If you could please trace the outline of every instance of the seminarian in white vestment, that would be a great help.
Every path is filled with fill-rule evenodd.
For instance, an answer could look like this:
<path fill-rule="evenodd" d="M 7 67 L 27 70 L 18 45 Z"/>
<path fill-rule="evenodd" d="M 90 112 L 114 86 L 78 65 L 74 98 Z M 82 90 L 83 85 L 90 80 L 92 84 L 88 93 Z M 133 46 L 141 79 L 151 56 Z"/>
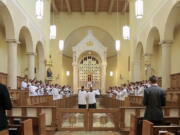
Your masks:
<path fill-rule="evenodd" d="M 52 89 L 53 99 L 53 100 L 57 100 L 61 98 L 59 93 L 59 89 L 57 89 L 56 87 Z"/>
<path fill-rule="evenodd" d="M 29 96 L 38 96 L 37 89 L 38 91 L 38 87 L 32 84 L 29 88 Z"/>
<path fill-rule="evenodd" d="M 95 91 L 97 90 L 93 91 L 92 88 L 93 87 L 90 87 L 90 91 L 87 93 L 88 105 L 89 110 L 90 108 L 94 108 L 95 110 L 96 106 L 96 95 L 99 95 L 100 94 L 99 91 Z"/>
<path fill-rule="evenodd" d="M 79 90 L 78 95 L 78 105 L 81 110 L 82 108 L 85 109 L 86 109 L 87 100 L 86 102 L 87 98 L 87 93 L 84 89 L 84 85 L 83 87 L 82 85 L 81 90 Z"/>

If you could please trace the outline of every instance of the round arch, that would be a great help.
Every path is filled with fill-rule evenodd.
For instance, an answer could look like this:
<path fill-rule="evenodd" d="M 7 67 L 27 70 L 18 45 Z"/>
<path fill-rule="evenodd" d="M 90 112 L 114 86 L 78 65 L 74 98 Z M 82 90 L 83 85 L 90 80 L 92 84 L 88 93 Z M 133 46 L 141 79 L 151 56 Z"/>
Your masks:
<path fill-rule="evenodd" d="M 158 44 L 160 41 L 160 35 L 159 31 L 157 27 L 152 27 L 149 32 L 148 35 L 146 42 L 145 54 L 146 53 L 151 54 L 153 53 L 153 50 L 154 44 Z"/>
<path fill-rule="evenodd" d="M 70 33 L 65 40 L 66 43 L 66 39 L 67 41 L 70 36 L 71 36 L 77 31 L 81 29 L 84 29 L 89 28 L 87 29 L 91 28 L 89 29 L 93 28 L 104 32 L 108 34 L 109 36 L 109 38 L 110 36 L 112 40 L 114 40 L 112 36 L 105 30 L 102 28 L 95 26 L 83 26 L 79 27 L 70 32 Z"/>
<path fill-rule="evenodd" d="M 114 44 L 115 40 L 113 38 L 108 32 L 101 28 L 94 26 L 82 26 L 84 27 L 80 27 L 74 30 L 69 34 L 65 40 L 64 52 L 63 53 L 68 56 L 72 57 L 72 55 L 71 48 L 78 44 L 87 34 L 88 31 L 91 30 L 94 36 L 106 47 L 107 47 L 108 52 L 107 54 L 108 58 L 109 56 L 113 56 L 116 55 L 117 52 L 116 52 Z"/>
<path fill-rule="evenodd" d="M 180 26 L 180 21 L 178 17 L 176 16 L 179 16 L 180 11 L 179 4 L 180 6 L 180 1 L 177 1 L 172 7 L 167 17 L 164 27 L 164 40 L 172 41 L 174 38 L 174 33 L 175 29 L 179 24 Z"/>
<path fill-rule="evenodd" d="M 25 44 L 26 48 L 26 52 L 30 53 L 29 52 L 31 53 L 34 52 L 33 49 L 33 41 L 31 33 L 28 27 L 24 26 L 20 29 L 19 34 L 19 41 Z"/>
<path fill-rule="evenodd" d="M 2 22 L 5 27 L 5 32 L 7 41 L 8 39 L 12 40 L 13 39 L 14 41 L 15 37 L 15 28 L 12 16 L 11 15 L 10 11 L 6 5 L 1 1 L 0 2 L 0 15 L 2 18 Z"/>

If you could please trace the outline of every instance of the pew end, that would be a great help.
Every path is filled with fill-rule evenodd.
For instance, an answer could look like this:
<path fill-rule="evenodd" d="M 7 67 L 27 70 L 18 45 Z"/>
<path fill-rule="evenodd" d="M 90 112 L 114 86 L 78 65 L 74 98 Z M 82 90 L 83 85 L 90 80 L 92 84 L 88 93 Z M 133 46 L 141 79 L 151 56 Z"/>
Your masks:
<path fill-rule="evenodd" d="M 21 129 L 22 127 L 21 132 L 22 134 L 20 135 L 33 135 L 33 133 L 32 120 L 30 119 L 28 119 L 22 122 L 22 126 Z"/>
<path fill-rule="evenodd" d="M 1 132 L 0 130 L 0 135 L 9 135 L 9 134 L 8 130 L 2 130 Z"/>
<path fill-rule="evenodd" d="M 153 123 L 147 120 L 143 120 L 143 126 L 142 131 L 142 135 L 153 135 Z"/>

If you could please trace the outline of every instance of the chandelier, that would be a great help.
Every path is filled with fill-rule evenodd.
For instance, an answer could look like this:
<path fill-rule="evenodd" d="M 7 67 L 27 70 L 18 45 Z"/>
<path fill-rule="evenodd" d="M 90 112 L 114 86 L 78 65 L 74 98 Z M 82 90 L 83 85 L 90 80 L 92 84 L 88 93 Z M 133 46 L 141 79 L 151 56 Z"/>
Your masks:
<path fill-rule="evenodd" d="M 135 10 L 136 18 L 139 19 L 143 18 L 144 9 L 143 8 L 143 0 L 136 0 L 135 5 Z"/>
<path fill-rule="evenodd" d="M 44 4 L 43 0 L 36 0 L 36 8 L 35 6 L 36 14 L 36 18 L 38 19 L 42 19 L 43 18 L 44 10 Z"/>

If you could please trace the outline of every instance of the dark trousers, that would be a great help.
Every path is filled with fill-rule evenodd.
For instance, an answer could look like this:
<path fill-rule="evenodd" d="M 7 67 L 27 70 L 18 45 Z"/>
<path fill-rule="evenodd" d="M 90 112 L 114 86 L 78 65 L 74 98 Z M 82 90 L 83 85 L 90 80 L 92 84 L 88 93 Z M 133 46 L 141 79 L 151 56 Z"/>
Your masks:
<path fill-rule="evenodd" d="M 8 124 L 7 119 L 5 112 L 5 110 L 3 110 L 0 106 L 0 131 L 8 128 Z"/>
<path fill-rule="evenodd" d="M 165 123 L 162 121 L 150 121 L 155 125 L 163 125 Z"/>
<path fill-rule="evenodd" d="M 78 105 L 79 109 L 86 109 L 86 105 L 85 105 L 80 104 Z"/>
<path fill-rule="evenodd" d="M 88 107 L 90 109 L 96 109 L 96 103 L 92 104 L 89 104 Z"/>

